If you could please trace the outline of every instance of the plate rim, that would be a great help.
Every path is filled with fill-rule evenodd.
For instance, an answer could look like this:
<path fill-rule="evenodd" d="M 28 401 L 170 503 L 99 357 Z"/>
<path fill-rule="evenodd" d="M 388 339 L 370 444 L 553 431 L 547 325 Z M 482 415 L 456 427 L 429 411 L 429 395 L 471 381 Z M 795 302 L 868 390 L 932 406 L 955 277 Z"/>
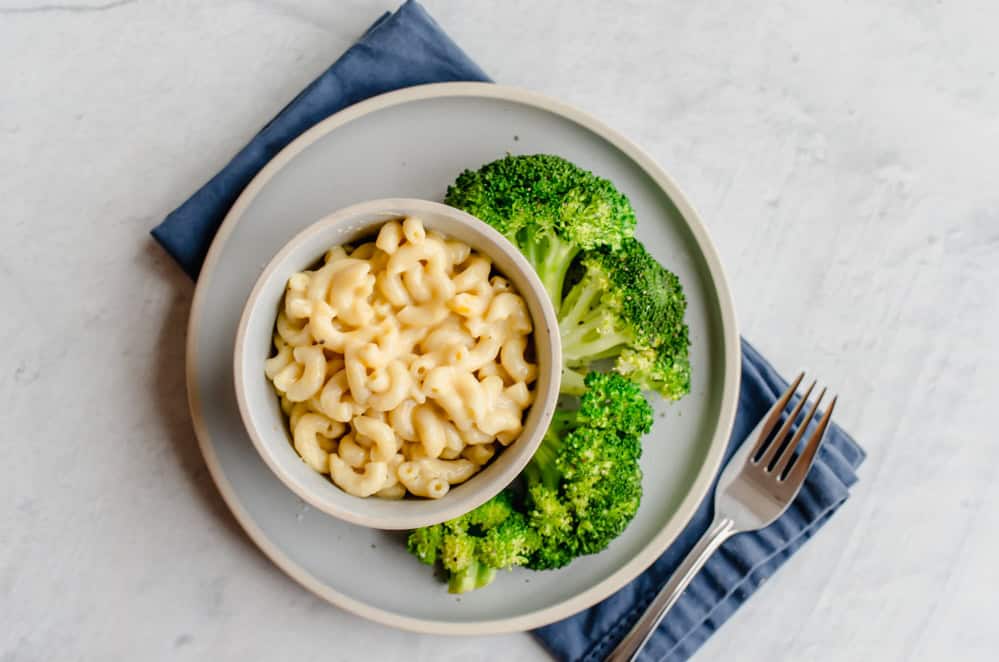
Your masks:
<path fill-rule="evenodd" d="M 607 598 L 647 569 L 668 547 L 690 521 L 718 471 L 734 421 L 741 373 L 739 338 L 733 300 L 719 255 L 699 215 L 673 180 L 649 154 L 614 129 L 581 110 L 536 92 L 519 87 L 477 82 L 450 82 L 419 85 L 381 94 L 348 107 L 315 124 L 281 150 L 249 182 L 225 216 L 210 245 L 196 282 L 187 327 L 185 367 L 188 404 L 199 447 L 211 476 L 228 508 L 253 542 L 278 567 L 299 584 L 331 604 L 378 623 L 419 633 L 453 635 L 486 635 L 529 630 L 567 618 Z M 275 174 L 309 146 L 332 131 L 365 115 L 408 102 L 445 97 L 476 97 L 503 100 L 544 110 L 577 124 L 603 138 L 631 159 L 666 193 L 691 232 L 707 266 L 717 296 L 722 325 L 724 376 L 718 421 L 703 464 L 693 484 L 668 522 L 638 553 L 601 582 L 554 605 L 512 617 L 458 622 L 416 618 L 373 606 L 337 591 L 308 572 L 272 542 L 244 507 L 222 470 L 203 417 L 197 382 L 197 330 L 201 324 L 204 300 L 226 242 L 251 202 Z"/>

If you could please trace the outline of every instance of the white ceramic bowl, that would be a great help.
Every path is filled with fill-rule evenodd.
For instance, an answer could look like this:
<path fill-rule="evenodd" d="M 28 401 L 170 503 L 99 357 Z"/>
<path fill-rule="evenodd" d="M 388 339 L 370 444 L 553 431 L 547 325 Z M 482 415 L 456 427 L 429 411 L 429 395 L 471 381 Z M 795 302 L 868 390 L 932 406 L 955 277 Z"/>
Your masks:
<path fill-rule="evenodd" d="M 235 387 L 241 417 L 258 452 L 278 478 L 296 494 L 317 509 L 348 522 L 380 529 L 409 529 L 441 522 L 462 514 L 482 504 L 506 487 L 528 463 L 548 426 L 558 398 L 561 352 L 556 313 L 535 272 L 515 247 L 487 224 L 464 212 L 439 203 L 413 199 L 382 199 L 354 205 L 329 215 L 296 235 L 266 266 L 246 302 L 237 331 L 234 359 Z M 385 221 L 413 214 L 423 220 L 425 226 L 466 243 L 492 259 L 495 267 L 509 280 L 525 300 L 533 321 L 535 349 L 539 369 L 535 401 L 529 410 L 522 435 L 476 475 L 437 500 L 409 498 L 399 500 L 354 497 L 345 492 L 304 463 L 293 448 L 287 423 L 271 385 L 264 372 L 264 361 L 270 356 L 275 322 L 288 279 L 292 274 L 314 266 L 329 248 L 373 236 Z"/>

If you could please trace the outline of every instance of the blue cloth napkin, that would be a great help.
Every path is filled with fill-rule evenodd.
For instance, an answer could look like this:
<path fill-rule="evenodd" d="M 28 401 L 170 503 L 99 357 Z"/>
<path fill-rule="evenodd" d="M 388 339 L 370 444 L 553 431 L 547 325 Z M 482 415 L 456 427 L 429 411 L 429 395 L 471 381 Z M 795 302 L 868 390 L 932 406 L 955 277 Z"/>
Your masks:
<path fill-rule="evenodd" d="M 225 168 L 164 220 L 152 233 L 190 276 L 196 277 L 209 246 L 225 214 L 246 185 L 277 152 L 315 123 L 354 103 L 383 92 L 423 83 L 453 81 L 490 81 L 487 75 L 460 50 L 418 3 L 410 0 L 394 13 L 382 15 L 350 49 L 263 128 Z M 846 498 L 865 452 L 845 433 L 834 424 L 798 499 L 780 520 L 764 531 L 732 537 L 712 558 L 662 624 L 643 654 L 644 660 L 683 660 L 690 656 L 790 555 L 812 536 Z M 614 647 L 711 521 L 711 501 L 707 498 L 682 536 L 639 578 L 600 604 L 566 620 L 534 632 L 554 656 L 565 661 L 599 660 Z M 750 345 L 743 341 L 742 376 L 739 408 L 728 453 L 742 440 L 787 385 Z"/>

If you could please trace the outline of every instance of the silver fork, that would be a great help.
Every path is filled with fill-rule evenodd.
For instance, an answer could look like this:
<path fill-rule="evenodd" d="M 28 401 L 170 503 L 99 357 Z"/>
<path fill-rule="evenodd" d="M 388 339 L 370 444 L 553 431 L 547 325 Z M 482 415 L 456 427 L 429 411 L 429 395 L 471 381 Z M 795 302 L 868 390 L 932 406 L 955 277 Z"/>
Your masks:
<path fill-rule="evenodd" d="M 668 611 L 678 600 L 691 581 L 715 551 L 732 535 L 764 528 L 780 517 L 797 495 L 813 463 L 828 426 L 837 398 L 833 398 L 799 454 L 794 453 L 826 393 L 824 387 L 803 421 L 788 443 L 784 443 L 815 386 L 813 381 L 778 431 L 767 443 L 785 408 L 805 376 L 802 372 L 763 418 L 725 467 L 716 487 L 713 522 L 634 626 L 607 658 L 606 662 L 630 662 L 635 660 Z"/>

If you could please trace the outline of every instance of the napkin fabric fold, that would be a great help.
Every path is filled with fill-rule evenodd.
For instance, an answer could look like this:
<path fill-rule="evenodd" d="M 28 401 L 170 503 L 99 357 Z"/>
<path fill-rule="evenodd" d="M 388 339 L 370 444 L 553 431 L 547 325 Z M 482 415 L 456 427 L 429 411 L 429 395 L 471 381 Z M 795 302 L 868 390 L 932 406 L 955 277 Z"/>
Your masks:
<path fill-rule="evenodd" d="M 418 84 L 453 81 L 490 81 L 489 77 L 467 57 L 416 1 L 409 0 L 395 12 L 382 15 L 349 50 L 280 112 L 223 169 L 152 231 L 154 237 L 192 278 L 196 277 L 212 240 L 225 215 L 247 184 L 279 151 L 311 126 L 341 109 L 378 94 Z M 799 497 L 783 517 L 763 531 L 736 536 L 725 543 L 694 581 L 654 635 L 642 655 L 642 660 L 683 660 L 690 656 L 757 588 L 826 521 L 845 500 L 865 452 L 844 432 L 834 424 Z M 627 631 L 711 521 L 711 500 L 708 496 L 683 534 L 646 572 L 605 601 L 570 618 L 537 630 L 535 634 L 557 659 L 578 662 L 601 660 Z M 727 452 L 727 458 L 787 386 L 775 371 L 745 340 L 742 345 L 742 379 L 738 412 Z"/>

